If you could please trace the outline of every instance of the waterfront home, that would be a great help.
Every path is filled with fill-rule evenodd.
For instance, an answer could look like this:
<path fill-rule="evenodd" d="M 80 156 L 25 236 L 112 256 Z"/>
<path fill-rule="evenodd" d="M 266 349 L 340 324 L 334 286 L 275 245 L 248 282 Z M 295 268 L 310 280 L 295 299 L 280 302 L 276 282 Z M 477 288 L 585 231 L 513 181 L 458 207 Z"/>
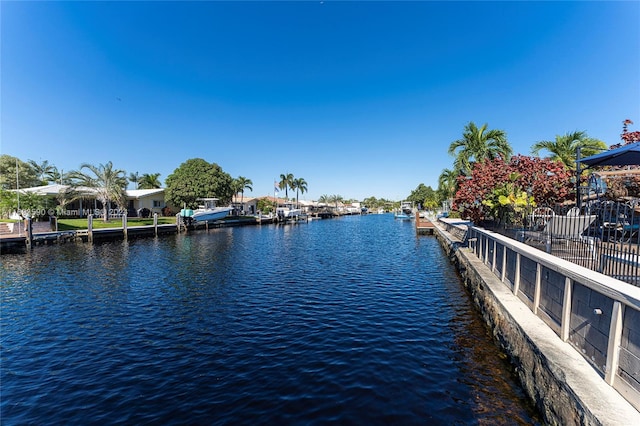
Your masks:
<path fill-rule="evenodd" d="M 54 211 L 57 216 L 73 216 L 84 217 L 89 214 L 94 214 L 103 208 L 101 202 L 94 197 L 90 196 L 82 199 L 72 200 L 64 200 L 64 194 L 70 188 L 68 185 L 54 184 L 27 188 L 21 188 L 19 193 L 26 194 L 33 194 L 44 197 L 46 201 L 44 206 L 45 210 L 41 215 L 50 214 Z M 164 196 L 165 188 L 158 188 L 156 189 L 146 189 L 126 190 L 125 194 L 127 202 L 127 207 L 126 212 L 127 216 L 137 216 L 143 209 L 147 209 L 152 216 L 154 212 L 161 216 L 165 213 L 172 214 L 179 210 L 165 202 Z M 91 188 L 86 188 L 82 191 L 90 195 L 93 192 Z M 112 216 L 120 216 L 125 212 L 120 212 L 120 214 L 112 214 Z M 114 206 L 112 210 L 118 210 Z M 64 201 L 63 205 L 60 204 Z"/>
<path fill-rule="evenodd" d="M 126 190 L 128 216 L 133 212 L 137 212 L 147 208 L 152 216 L 156 212 L 160 217 L 164 212 L 169 213 L 175 213 L 180 209 L 177 209 L 173 206 L 168 206 L 165 201 L 164 194 L 165 188 L 158 188 L 154 189 L 146 189 Z"/>

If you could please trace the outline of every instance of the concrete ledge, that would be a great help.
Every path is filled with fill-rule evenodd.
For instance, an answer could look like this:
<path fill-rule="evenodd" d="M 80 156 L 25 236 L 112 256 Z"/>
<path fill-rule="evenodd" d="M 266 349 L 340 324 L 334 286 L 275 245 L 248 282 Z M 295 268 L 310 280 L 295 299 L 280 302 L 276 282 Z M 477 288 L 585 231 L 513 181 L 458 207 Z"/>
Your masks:
<path fill-rule="evenodd" d="M 601 377 L 574 348 L 565 342 L 521 301 L 511 291 L 481 260 L 463 246 L 461 241 L 437 225 L 436 235 L 452 260 L 457 264 L 465 284 L 498 343 L 509 356 L 525 391 L 540 411 L 546 423 L 566 425 L 640 425 L 640 413 Z"/>

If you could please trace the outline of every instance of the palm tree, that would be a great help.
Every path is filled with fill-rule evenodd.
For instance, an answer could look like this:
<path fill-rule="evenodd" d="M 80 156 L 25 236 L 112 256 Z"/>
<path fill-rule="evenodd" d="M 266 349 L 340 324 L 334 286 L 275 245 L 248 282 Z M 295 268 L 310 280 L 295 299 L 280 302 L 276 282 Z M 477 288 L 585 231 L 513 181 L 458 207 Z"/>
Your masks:
<path fill-rule="evenodd" d="M 294 178 L 293 174 L 288 173 L 290 174 L 281 174 L 280 177 L 279 187 L 281 190 L 285 190 L 285 197 L 288 201 L 288 189 L 292 187 L 292 183 L 294 179 Z"/>
<path fill-rule="evenodd" d="M 160 173 L 154 173 L 150 174 L 146 173 L 141 176 L 138 179 L 136 187 L 138 189 L 154 189 L 161 188 L 162 185 L 159 179 Z M 131 175 L 129 179 L 131 182 Z"/>
<path fill-rule="evenodd" d="M 48 177 L 50 173 L 54 170 L 55 166 L 48 164 L 50 163 L 46 160 L 40 163 L 33 160 L 28 160 L 28 163 L 33 169 L 39 177 L 42 182 L 50 182 L 44 177 Z"/>
<path fill-rule="evenodd" d="M 474 162 L 482 162 L 487 159 L 493 160 L 500 156 L 504 161 L 509 161 L 512 154 L 512 149 L 507 140 L 506 133 L 502 130 L 487 130 L 487 125 L 486 123 L 479 128 L 473 122 L 469 122 L 465 127 L 462 138 L 452 142 L 448 150 L 449 154 L 455 156 L 454 165 L 455 169 L 462 171 L 463 174 L 469 175 Z"/>
<path fill-rule="evenodd" d="M 241 197 L 241 206 L 243 203 L 244 190 L 247 189 L 251 191 L 253 190 L 252 186 L 253 184 L 252 180 L 244 177 L 242 176 L 237 177 L 239 178 L 234 179 L 234 188 L 235 192 L 234 193 L 240 192 L 242 194 Z"/>
<path fill-rule="evenodd" d="M 292 182 L 292 189 L 296 189 L 296 207 L 299 208 L 298 198 L 298 194 L 299 192 L 305 194 L 303 193 L 307 191 L 307 183 L 304 178 L 294 178 Z"/>
<path fill-rule="evenodd" d="M 70 183 L 68 175 L 63 172 L 63 170 L 59 170 L 53 165 L 51 170 L 47 172 L 46 177 L 47 181 L 57 183 L 61 185 Z"/>
<path fill-rule="evenodd" d="M 127 185 L 126 171 L 118 169 L 114 169 L 111 161 L 105 164 L 101 164 L 97 166 L 85 163 L 81 165 L 79 170 L 70 172 L 70 177 L 72 180 L 72 186 L 75 191 L 77 198 L 85 198 L 92 195 L 102 203 L 103 207 L 103 217 L 106 222 L 108 219 L 109 207 L 112 201 L 119 207 L 124 209 L 126 205 L 125 189 Z"/>
<path fill-rule="evenodd" d="M 331 197 L 325 193 L 318 198 L 318 203 L 321 203 L 327 205 L 331 202 Z"/>
<path fill-rule="evenodd" d="M 581 156 L 585 157 L 593 155 L 607 149 L 607 145 L 603 141 L 588 137 L 585 131 L 577 131 L 555 136 L 555 141 L 538 141 L 532 147 L 531 151 L 533 155 L 538 155 L 540 151 L 544 149 L 552 154 L 547 158 L 556 161 L 561 161 L 568 169 L 576 169 L 576 158 L 577 148 L 581 147 Z"/>
<path fill-rule="evenodd" d="M 139 185 L 140 179 L 138 172 L 134 172 L 136 173 L 130 173 L 128 179 L 131 183 L 135 184 L 135 188 L 133 189 L 139 189 Z"/>
<path fill-rule="evenodd" d="M 335 203 L 336 211 L 338 208 L 338 203 L 343 201 L 345 199 L 340 195 L 333 195 L 331 196 L 330 197 L 330 201 L 334 202 Z"/>
<path fill-rule="evenodd" d="M 455 193 L 457 185 L 457 177 L 461 174 L 453 170 L 448 169 L 444 169 L 440 175 L 438 181 L 438 188 L 445 198 L 448 199 L 452 198 Z"/>

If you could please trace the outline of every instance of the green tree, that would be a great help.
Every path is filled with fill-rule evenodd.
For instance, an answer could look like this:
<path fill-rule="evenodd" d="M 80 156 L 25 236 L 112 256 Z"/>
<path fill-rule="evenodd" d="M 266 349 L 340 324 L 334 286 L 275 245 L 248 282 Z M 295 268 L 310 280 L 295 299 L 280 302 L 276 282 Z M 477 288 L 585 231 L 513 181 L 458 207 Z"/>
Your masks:
<path fill-rule="evenodd" d="M 17 210 L 17 195 L 16 191 L 11 191 L 4 189 L 0 188 L 0 217 L 4 218 L 8 218 L 11 213 Z"/>
<path fill-rule="evenodd" d="M 327 205 L 331 202 L 331 196 L 326 194 L 322 194 L 318 199 L 318 203 L 324 204 Z"/>
<path fill-rule="evenodd" d="M 371 209 L 378 208 L 379 204 L 379 202 L 375 196 L 365 198 L 362 202 L 363 206 L 369 208 L 367 209 Z"/>
<path fill-rule="evenodd" d="M 139 189 L 139 187 L 140 177 L 138 172 L 131 172 L 128 177 L 128 181 L 134 184 L 134 189 Z"/>
<path fill-rule="evenodd" d="M 274 203 L 270 200 L 267 198 L 259 198 L 257 202 L 257 209 L 263 214 L 268 214 L 274 211 Z"/>
<path fill-rule="evenodd" d="M 40 163 L 33 160 L 28 160 L 27 162 L 33 169 L 39 178 L 42 184 L 46 184 L 50 181 L 48 180 L 49 174 L 53 171 L 55 167 L 45 160 Z"/>
<path fill-rule="evenodd" d="M 112 162 L 110 161 L 105 164 L 94 165 L 86 163 L 82 164 L 79 170 L 70 172 L 70 178 L 72 182 L 72 187 L 77 198 L 86 198 L 93 195 L 102 203 L 103 209 L 103 217 L 104 221 L 108 221 L 110 208 L 113 202 L 121 209 L 126 209 L 126 192 L 127 181 L 125 171 L 120 169 L 114 169 Z"/>
<path fill-rule="evenodd" d="M 410 195 L 407 197 L 407 201 L 414 203 L 415 205 L 419 205 L 426 209 L 431 209 L 438 205 L 436 192 L 429 186 L 425 186 L 421 182 L 416 189 L 412 191 Z"/>
<path fill-rule="evenodd" d="M 230 204 L 234 193 L 232 185 L 233 179 L 228 173 L 224 172 L 220 166 L 215 163 L 210 163 L 200 158 L 197 158 L 188 160 L 183 163 L 168 176 L 166 180 L 165 201 L 176 206 L 185 206 L 188 208 L 195 208 L 199 205 L 197 199 L 215 197 L 219 199 L 219 204 Z"/>
<path fill-rule="evenodd" d="M 14 212 L 16 212 L 24 217 L 34 217 L 36 213 L 39 215 L 44 214 L 49 208 L 46 197 L 30 192 L 20 192 L 20 194 L 16 191 L 0 189 L 0 217 L 7 218 Z"/>
<path fill-rule="evenodd" d="M 448 169 L 444 169 L 441 173 L 438 180 L 438 190 L 442 195 L 443 199 L 451 199 L 455 194 L 457 186 L 457 179 L 460 173 L 453 170 Z"/>
<path fill-rule="evenodd" d="M 138 178 L 137 187 L 139 189 L 154 189 L 161 188 L 162 184 L 159 178 L 161 174 L 159 173 L 154 173 L 150 174 L 146 173 Z M 131 181 L 131 178 L 128 179 Z"/>
<path fill-rule="evenodd" d="M 449 154 L 455 156 L 454 167 L 465 175 L 469 175 L 475 162 L 482 162 L 486 160 L 493 160 L 499 157 L 508 162 L 512 154 L 512 149 L 507 140 L 506 133 L 502 130 L 487 130 L 487 123 L 478 128 L 474 122 L 470 122 L 465 126 L 462 138 L 452 142 L 448 150 Z"/>
<path fill-rule="evenodd" d="M 48 182 L 51 182 L 62 185 L 68 185 L 71 183 L 67 173 L 66 175 L 62 170 L 58 170 L 57 166 L 52 166 L 51 170 L 47 172 L 46 178 Z"/>
<path fill-rule="evenodd" d="M 296 189 L 296 205 L 299 206 L 299 193 L 300 193 L 304 194 L 307 190 L 307 183 L 305 179 L 303 178 L 296 178 L 292 180 L 292 189 Z"/>
<path fill-rule="evenodd" d="M 344 198 L 340 195 L 334 194 L 329 197 L 329 201 L 334 203 L 335 205 L 336 211 L 338 207 L 338 204 L 343 202 Z"/>
<path fill-rule="evenodd" d="M 290 174 L 281 174 L 280 177 L 280 181 L 278 184 L 280 190 L 285 190 L 285 197 L 288 201 L 288 189 L 292 187 L 292 185 L 294 178 L 293 174 L 288 173 Z"/>
<path fill-rule="evenodd" d="M 30 164 L 22 161 L 15 157 L 3 153 L 0 157 L 0 188 L 10 190 L 14 190 L 20 188 L 28 188 L 42 185 L 40 179 L 37 173 Z"/>
<path fill-rule="evenodd" d="M 555 140 L 551 141 L 545 140 L 536 142 L 532 147 L 531 151 L 533 155 L 538 155 L 541 150 L 545 150 L 552 154 L 545 158 L 561 162 L 570 169 L 575 170 L 576 164 L 577 148 L 581 147 L 581 156 L 585 157 L 597 154 L 607 149 L 607 145 L 603 141 L 588 137 L 585 131 L 568 132 L 564 135 L 556 135 Z"/>
<path fill-rule="evenodd" d="M 253 190 L 252 186 L 253 184 L 252 180 L 242 176 L 237 177 L 239 178 L 234 179 L 234 194 L 241 193 L 241 205 L 243 204 L 243 200 L 244 194 L 245 189 L 252 191 Z"/>

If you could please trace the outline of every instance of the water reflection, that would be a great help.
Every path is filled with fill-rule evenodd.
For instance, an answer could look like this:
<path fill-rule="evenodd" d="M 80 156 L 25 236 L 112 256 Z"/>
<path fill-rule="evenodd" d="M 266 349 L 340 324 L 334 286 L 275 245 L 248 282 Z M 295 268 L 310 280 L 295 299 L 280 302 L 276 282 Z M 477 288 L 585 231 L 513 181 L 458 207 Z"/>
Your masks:
<path fill-rule="evenodd" d="M 7 423 L 55 422 L 256 424 L 292 423 L 443 424 L 534 424 L 537 419 L 523 399 L 508 367 L 470 304 L 454 270 L 433 237 L 416 237 L 412 226 L 395 222 L 388 214 L 312 222 L 305 225 L 237 228 L 126 242 L 39 247 L 26 254 L 2 257 L 2 414 Z"/>

